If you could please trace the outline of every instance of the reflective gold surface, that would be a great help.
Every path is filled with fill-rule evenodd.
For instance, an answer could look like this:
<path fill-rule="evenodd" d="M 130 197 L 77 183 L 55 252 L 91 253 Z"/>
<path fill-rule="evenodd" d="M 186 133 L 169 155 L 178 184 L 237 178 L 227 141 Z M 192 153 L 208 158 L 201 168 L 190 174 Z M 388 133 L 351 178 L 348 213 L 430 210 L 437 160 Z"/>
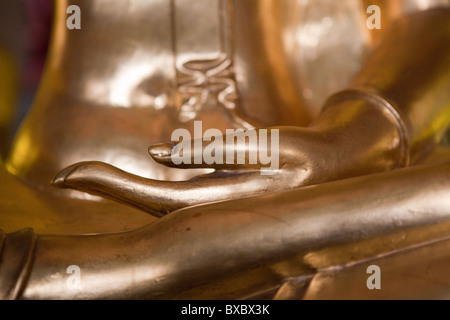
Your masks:
<path fill-rule="evenodd" d="M 401 255 L 406 250 L 448 237 L 450 199 L 447 195 L 450 187 L 450 169 L 448 165 L 398 171 L 394 173 L 364 177 L 281 193 L 185 209 L 167 216 L 148 226 L 132 232 L 111 235 L 63 237 L 39 236 L 31 277 L 23 298 L 138 298 L 244 298 L 266 290 L 278 288 L 283 279 L 301 278 L 332 267 L 338 270 L 389 254 Z M 83 290 L 77 292 L 69 291 L 62 273 L 75 260 L 84 272 Z M 446 279 L 449 273 L 443 272 L 439 275 Z M 51 274 L 54 280 L 49 281 Z"/>
<path fill-rule="evenodd" d="M 1 211 L 0 218 L 3 232 L 13 232 L 23 228 L 27 225 L 32 226 L 37 233 L 63 234 L 94 233 L 113 232 L 120 230 L 131 230 L 153 221 L 149 216 L 136 210 L 105 201 L 91 201 L 80 199 L 69 199 L 30 186 L 2 169 L 0 173 Z"/>
<path fill-rule="evenodd" d="M 206 92 L 213 91 L 212 85 L 220 87 L 220 83 L 211 83 L 217 77 L 231 82 L 239 89 L 240 95 L 234 99 L 248 99 L 262 91 L 268 93 L 267 102 L 253 101 L 240 103 L 236 102 L 234 108 L 268 125 L 282 123 L 299 125 L 307 123 L 300 101 L 293 100 L 291 91 L 280 97 L 280 91 L 270 84 L 258 84 L 242 76 L 237 81 L 234 75 L 220 75 L 225 69 L 202 84 L 202 73 L 224 55 L 226 64 L 244 59 L 247 70 L 240 66 L 235 67 L 241 71 L 263 79 L 269 78 L 260 75 L 268 72 L 279 73 L 278 66 L 270 64 L 265 57 L 255 66 L 251 67 L 252 59 L 241 58 L 241 50 L 256 47 L 250 44 L 265 36 L 256 37 L 253 32 L 243 40 L 240 32 L 236 40 L 243 42 L 235 44 L 224 29 L 228 27 L 219 25 L 219 14 L 231 12 L 231 1 L 213 1 L 214 5 L 205 7 L 200 1 L 134 1 L 131 6 L 128 1 L 97 0 L 93 1 L 58 1 L 56 24 L 47 71 L 32 111 L 23 125 L 16 139 L 7 164 L 8 171 L 44 186 L 54 176 L 55 171 L 80 160 L 93 160 L 104 161 L 128 171 L 148 177 L 159 178 L 181 178 L 183 174 L 168 173 L 149 160 L 144 151 L 152 144 L 170 140 L 170 135 L 175 128 L 191 127 L 193 123 L 184 121 L 188 114 L 185 95 L 191 94 L 195 98 L 195 87 L 210 86 Z M 219 102 L 220 98 L 211 94 L 210 100 L 200 101 L 201 109 L 194 112 L 197 120 L 203 120 L 205 128 L 213 127 L 222 130 L 236 127 L 235 121 L 230 116 L 230 107 Z M 83 29 L 73 31 L 66 28 L 66 7 L 74 3 L 90 14 L 83 15 Z M 259 13 L 264 2 L 244 1 L 248 6 L 234 8 L 235 14 L 255 19 L 255 27 L 270 17 Z M 198 3 L 190 10 L 197 20 L 183 13 L 183 4 L 188 5 Z M 273 108 L 272 104 L 288 100 L 285 107 Z M 199 16 L 208 28 L 198 24 Z M 230 45 L 237 52 L 230 57 Z M 159 12 L 149 19 L 150 12 Z M 233 99 L 233 92 L 226 99 Z M 225 43 L 213 43 L 219 39 Z M 195 38 L 195 46 L 190 45 Z"/>
<path fill-rule="evenodd" d="M 45 74 L 32 109 L 18 133 L 0 174 L 0 293 L 2 299 L 141 299 L 224 299 L 269 298 L 273 299 L 448 298 L 446 269 L 450 211 L 450 150 L 441 143 L 450 122 L 450 14 L 447 1 L 374 1 L 382 8 L 383 30 L 370 32 L 365 25 L 367 1 L 295 0 L 66 0 L 57 2 L 53 39 Z M 269 128 L 279 131 L 279 167 L 270 175 L 261 175 L 261 165 L 174 165 L 170 156 L 175 144 L 169 142 L 174 129 L 186 128 L 194 132 L 194 121 L 202 121 L 203 129 Z M 368 292 L 365 286 L 367 264 L 380 264 L 390 282 L 381 292 Z M 82 30 L 66 29 L 67 6 L 78 5 L 82 11 Z M 78 265 L 83 273 L 82 288 L 74 290 L 67 287 L 67 266 Z M 246 155 L 262 146 L 245 146 Z M 410 266 L 409 277 L 403 273 Z"/>
<path fill-rule="evenodd" d="M 273 192 L 350 177 L 390 170 L 417 163 L 442 139 L 450 120 L 450 93 L 448 89 L 450 81 L 450 41 L 448 12 L 436 10 L 401 19 L 390 28 L 383 39 L 372 51 L 351 84 L 352 88 L 330 98 L 323 107 L 323 111 L 307 128 L 291 127 L 276 127 L 280 132 L 279 168 L 275 174 L 268 177 L 259 173 L 258 167 L 247 165 L 231 166 L 199 164 L 182 166 L 173 164 L 171 155 L 174 144 L 157 145 L 150 148 L 150 153 L 155 160 L 169 167 L 186 168 L 212 168 L 217 170 L 216 174 L 204 176 L 188 182 L 174 182 L 145 179 L 124 172 L 109 165 L 96 162 L 76 164 L 62 171 L 54 180 L 55 185 L 103 195 L 137 207 L 157 216 L 187 206 L 221 200 L 231 199 L 268 192 Z M 235 145 L 236 151 L 242 147 L 247 154 L 257 149 L 257 144 L 242 146 Z"/>

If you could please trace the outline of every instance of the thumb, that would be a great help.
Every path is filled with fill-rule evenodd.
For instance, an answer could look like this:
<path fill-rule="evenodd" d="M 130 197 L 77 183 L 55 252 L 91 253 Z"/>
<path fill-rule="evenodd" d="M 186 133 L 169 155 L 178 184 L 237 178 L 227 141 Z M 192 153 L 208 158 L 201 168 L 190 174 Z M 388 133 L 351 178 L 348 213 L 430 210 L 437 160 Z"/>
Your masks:
<path fill-rule="evenodd" d="M 200 176 L 189 181 L 172 182 L 148 179 L 134 175 L 102 162 L 82 162 L 73 165 L 61 171 L 52 181 L 52 185 L 61 188 L 68 188 L 106 197 L 137 208 L 157 217 L 161 217 L 171 212 L 185 207 L 217 201 L 229 200 L 261 193 L 276 186 L 272 181 L 272 177 L 261 176 L 258 172 L 229 172 L 225 175 L 220 172 L 213 174 Z"/>

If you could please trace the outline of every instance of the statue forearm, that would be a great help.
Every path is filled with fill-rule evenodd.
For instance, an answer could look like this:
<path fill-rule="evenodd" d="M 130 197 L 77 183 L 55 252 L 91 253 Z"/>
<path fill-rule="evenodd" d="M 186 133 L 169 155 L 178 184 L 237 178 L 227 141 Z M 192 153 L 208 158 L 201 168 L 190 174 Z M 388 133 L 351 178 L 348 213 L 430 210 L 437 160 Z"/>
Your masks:
<path fill-rule="evenodd" d="M 418 13 L 403 17 L 384 31 L 384 37 L 368 58 L 361 70 L 352 83 L 352 87 L 361 87 L 376 91 L 393 103 L 401 115 L 408 129 L 411 151 L 411 159 L 413 164 L 440 139 L 448 126 L 450 116 L 450 9 L 441 8 Z"/>
<path fill-rule="evenodd" d="M 393 252 L 446 237 L 449 223 L 449 164 L 433 167 L 416 168 L 340 181 L 314 187 L 191 208 L 169 215 L 148 226 L 131 232 L 108 235 L 72 237 L 39 237 L 34 256 L 33 269 L 22 298 L 46 299 L 93 298 L 177 298 L 187 294 L 191 298 L 201 298 L 206 291 L 210 298 L 242 298 L 253 292 L 275 286 L 284 278 L 299 277 L 323 268 L 361 261 L 378 255 Z M 78 291 L 67 287 L 66 280 L 68 276 L 66 270 L 69 265 L 78 265 L 81 270 L 81 287 Z M 242 285 L 242 274 L 251 274 L 246 283 Z"/>
<path fill-rule="evenodd" d="M 34 256 L 33 268 L 26 289 L 21 297 L 23 299 L 116 299 L 136 298 L 131 290 L 139 291 L 139 259 L 143 251 L 138 242 L 134 243 L 133 233 L 128 232 L 123 234 L 76 236 L 58 236 L 44 235 L 38 236 Z M 71 274 L 73 265 L 79 269 L 79 274 Z M 79 282 L 72 281 L 78 276 Z M 150 261 L 146 267 L 151 268 Z"/>

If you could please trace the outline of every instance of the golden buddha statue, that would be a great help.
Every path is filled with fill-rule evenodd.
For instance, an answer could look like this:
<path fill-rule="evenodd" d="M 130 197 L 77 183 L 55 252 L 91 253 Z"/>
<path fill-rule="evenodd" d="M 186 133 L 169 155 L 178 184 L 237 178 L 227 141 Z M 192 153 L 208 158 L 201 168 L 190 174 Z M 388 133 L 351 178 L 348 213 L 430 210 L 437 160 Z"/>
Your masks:
<path fill-rule="evenodd" d="M 449 293 L 434 281 L 412 281 L 401 276 L 406 268 L 412 277 L 433 274 L 447 284 L 450 280 L 445 271 L 449 230 L 450 152 L 442 142 L 450 120 L 450 13 L 447 1 L 368 1 L 230 0 L 186 0 L 154 1 L 58 0 L 51 52 L 38 96 L 1 169 L 0 293 L 2 298 L 43 299 L 140 298 L 153 299 L 232 298 L 312 299 L 331 298 L 443 298 Z M 232 144 L 230 164 L 193 161 L 175 165 L 173 155 L 178 142 L 169 142 L 175 129 L 195 133 L 198 121 L 204 129 L 215 133 L 244 128 L 243 139 L 268 133 L 278 133 L 277 167 L 269 170 L 261 164 L 237 158 L 254 153 L 261 155 L 262 144 Z M 375 264 L 388 271 L 383 291 L 372 291 L 365 288 L 367 266 Z M 383 29 L 368 30 L 366 8 L 375 2 L 381 8 Z M 66 28 L 67 7 L 77 5 L 83 13 L 81 30 Z M 66 269 L 73 265 L 79 266 L 83 277 L 78 289 L 68 288 Z M 197 141 L 184 157 L 194 159 L 209 146 Z M 228 145 L 214 150 L 228 156 Z M 346 294 L 341 293 L 344 286 L 352 287 Z M 216 133 L 206 141 L 220 139 Z"/>

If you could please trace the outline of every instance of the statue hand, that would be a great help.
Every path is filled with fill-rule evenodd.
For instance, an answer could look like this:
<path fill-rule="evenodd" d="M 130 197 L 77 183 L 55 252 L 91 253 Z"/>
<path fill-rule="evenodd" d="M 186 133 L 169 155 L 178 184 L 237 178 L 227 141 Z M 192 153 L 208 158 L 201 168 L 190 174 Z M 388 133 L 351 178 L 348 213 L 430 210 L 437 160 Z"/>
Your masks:
<path fill-rule="evenodd" d="M 183 141 L 179 144 L 162 144 L 150 147 L 149 151 L 154 160 L 163 165 L 182 169 L 205 168 L 215 169 L 214 173 L 199 176 L 188 181 L 177 182 L 153 180 L 136 176 L 104 163 L 96 162 L 84 162 L 73 165 L 65 169 L 56 176 L 52 183 L 58 187 L 75 189 L 107 197 L 136 207 L 156 216 L 160 216 L 184 207 L 217 201 L 235 199 L 270 192 L 276 192 L 339 179 L 392 169 L 399 166 L 402 142 L 398 137 L 398 129 L 389 118 L 367 103 L 343 102 L 340 106 L 328 109 L 314 125 L 308 128 L 289 127 L 238 133 L 238 139 L 244 139 L 245 135 L 254 137 L 247 143 L 222 144 L 231 136 L 217 136 L 213 144 L 208 141 L 190 141 L 182 147 Z"/>

